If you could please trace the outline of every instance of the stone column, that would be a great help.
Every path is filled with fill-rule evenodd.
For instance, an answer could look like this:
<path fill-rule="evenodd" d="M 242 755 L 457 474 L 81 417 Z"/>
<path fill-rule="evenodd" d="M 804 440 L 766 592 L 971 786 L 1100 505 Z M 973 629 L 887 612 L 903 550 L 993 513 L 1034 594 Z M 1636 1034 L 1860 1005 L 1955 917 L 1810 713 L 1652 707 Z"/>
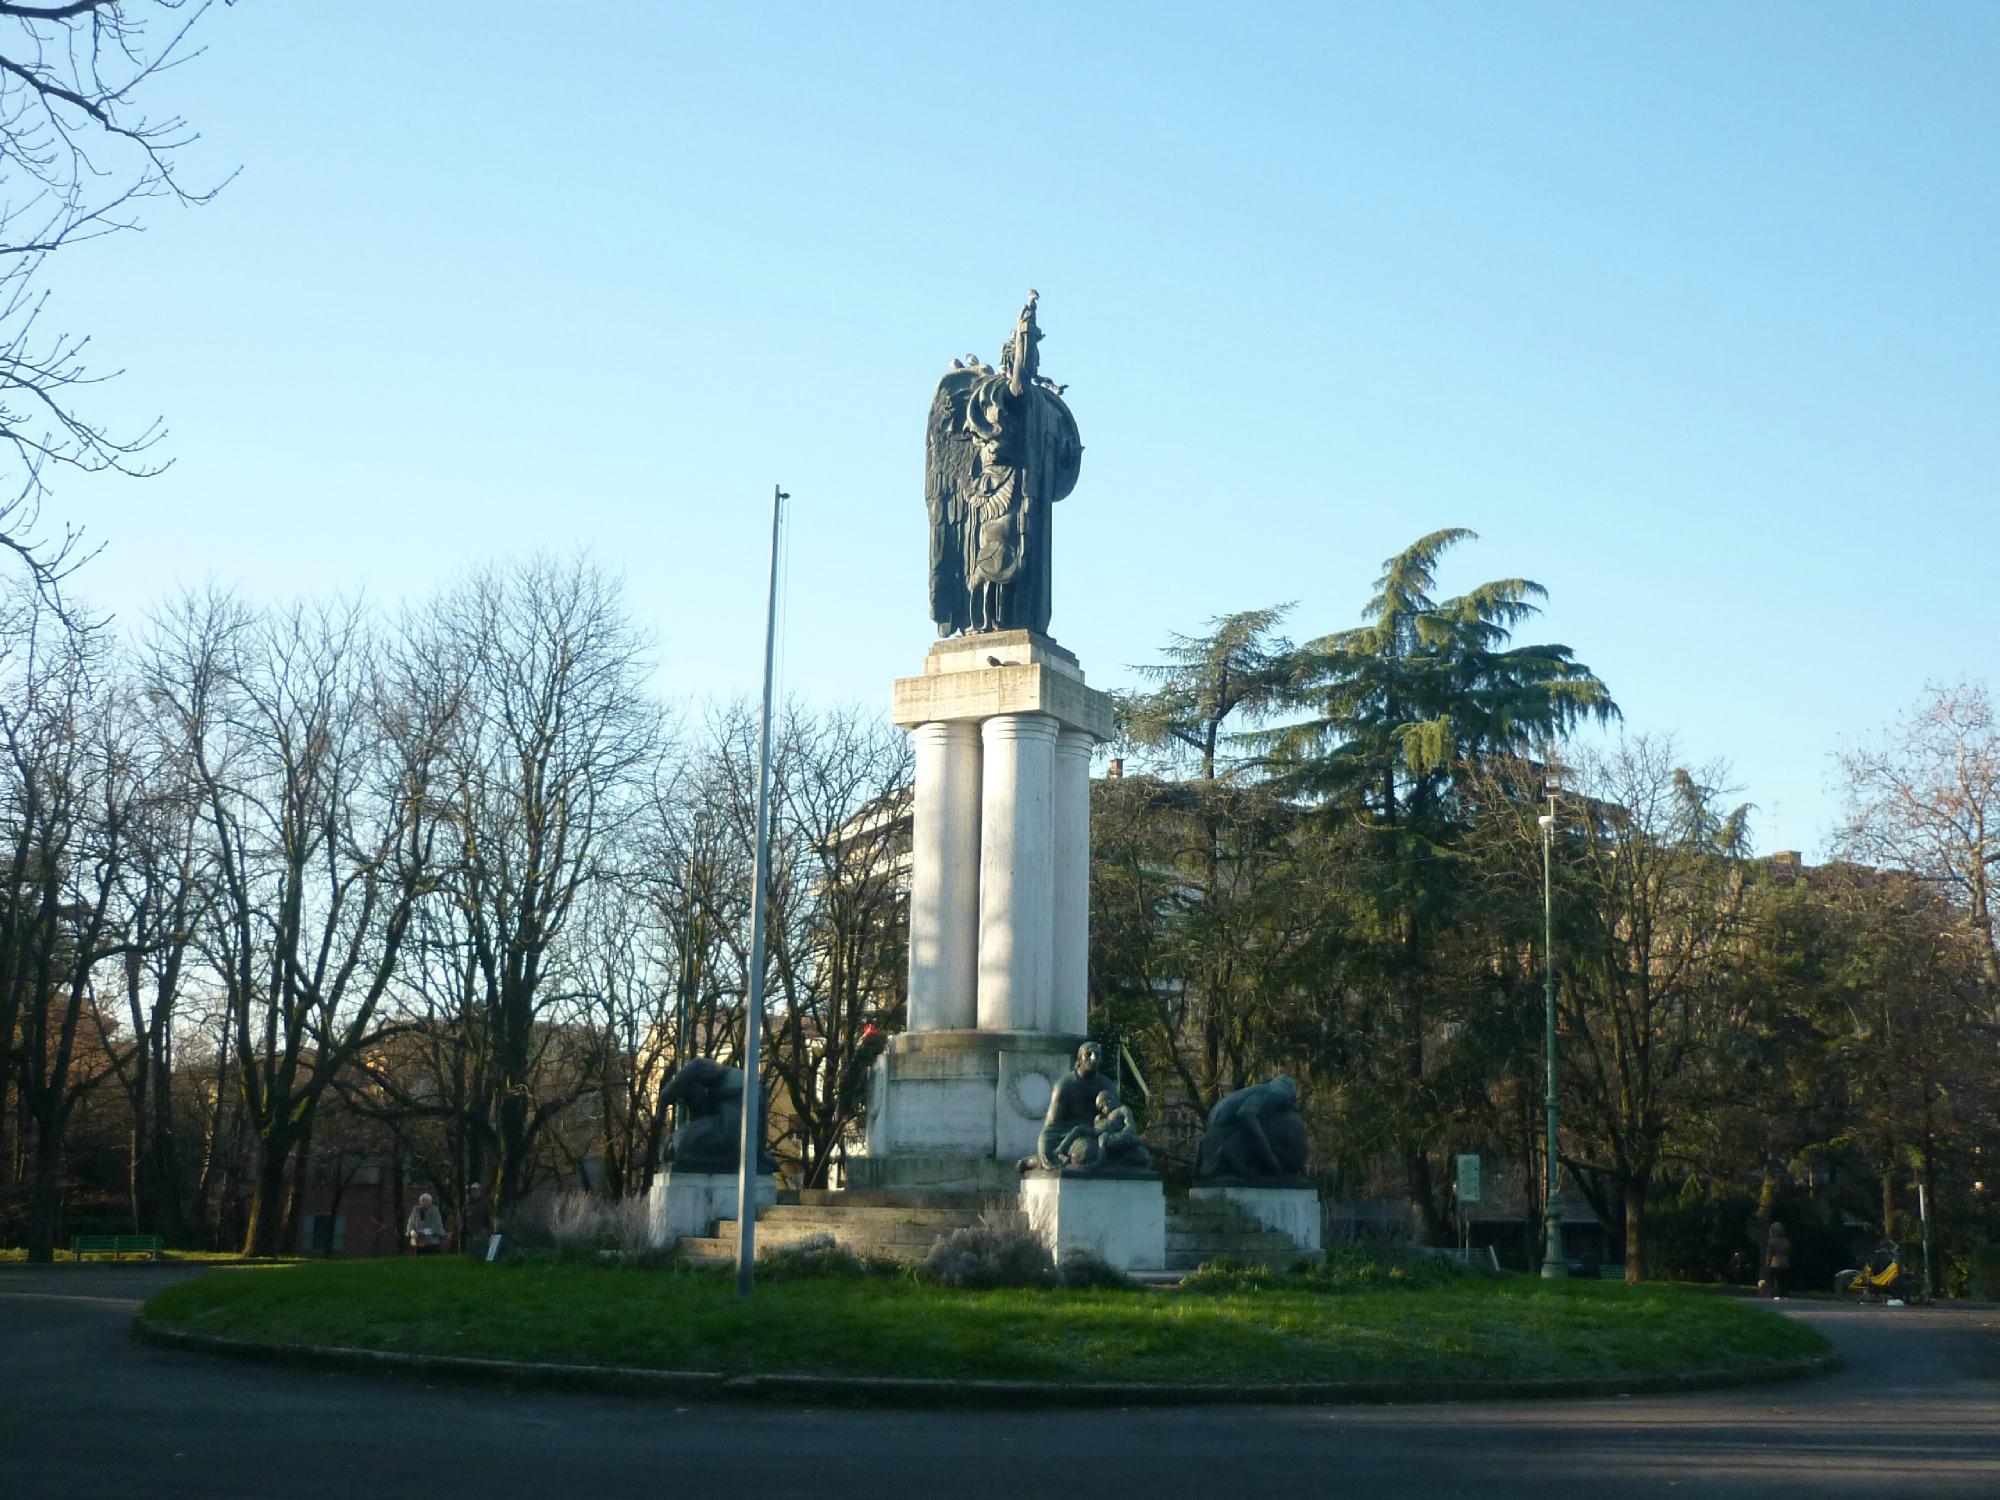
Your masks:
<path fill-rule="evenodd" d="M 981 765 L 980 735 L 976 721 L 922 723 L 911 732 L 915 759 L 910 906 L 910 939 L 907 1030 L 973 1029 L 977 1022 Z"/>
<path fill-rule="evenodd" d="M 1039 1031 L 1052 979 L 1053 942 L 1052 815 L 1051 797 L 1058 721 L 1048 714 L 1003 713 L 983 721 L 982 821 L 980 846 L 977 1023 L 981 1031 Z"/>
<path fill-rule="evenodd" d="M 1053 967 L 1049 1012 L 1041 1025 L 1046 1032 L 1080 1036 L 1087 1032 L 1089 903 L 1090 813 L 1089 768 L 1095 740 L 1088 732 L 1063 727 L 1056 740 L 1052 797 L 1053 887 L 1052 897 Z"/>

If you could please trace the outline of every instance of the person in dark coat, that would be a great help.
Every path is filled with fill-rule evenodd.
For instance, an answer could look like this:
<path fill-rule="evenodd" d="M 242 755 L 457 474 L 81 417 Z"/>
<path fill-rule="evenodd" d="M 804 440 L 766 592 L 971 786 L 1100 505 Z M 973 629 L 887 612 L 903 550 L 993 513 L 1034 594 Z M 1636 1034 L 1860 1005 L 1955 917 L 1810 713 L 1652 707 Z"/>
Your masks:
<path fill-rule="evenodd" d="M 1770 1297 L 1781 1300 L 1784 1296 L 1784 1286 L 1791 1262 L 1792 1244 L 1782 1222 L 1773 1221 L 1768 1231 L 1764 1256 L 1766 1288 Z"/>

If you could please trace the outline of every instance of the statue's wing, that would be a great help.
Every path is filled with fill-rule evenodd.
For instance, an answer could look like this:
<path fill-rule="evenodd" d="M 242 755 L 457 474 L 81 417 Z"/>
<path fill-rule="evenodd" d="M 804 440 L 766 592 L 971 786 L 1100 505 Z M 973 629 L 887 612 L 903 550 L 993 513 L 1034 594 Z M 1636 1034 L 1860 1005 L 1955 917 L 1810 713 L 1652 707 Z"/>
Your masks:
<path fill-rule="evenodd" d="M 927 423 L 926 456 L 926 499 L 930 525 L 930 614 L 944 634 L 969 627 L 970 618 L 964 571 L 963 537 L 975 455 L 965 429 L 966 402 L 977 377 L 973 370 L 953 370 L 939 381 Z"/>
<path fill-rule="evenodd" d="M 953 370 L 940 380 L 930 410 L 927 426 L 926 465 L 927 499 L 934 523 L 941 518 L 954 519 L 953 506 L 961 518 L 972 475 L 973 451 L 965 429 L 966 402 L 977 377 L 972 370 Z"/>

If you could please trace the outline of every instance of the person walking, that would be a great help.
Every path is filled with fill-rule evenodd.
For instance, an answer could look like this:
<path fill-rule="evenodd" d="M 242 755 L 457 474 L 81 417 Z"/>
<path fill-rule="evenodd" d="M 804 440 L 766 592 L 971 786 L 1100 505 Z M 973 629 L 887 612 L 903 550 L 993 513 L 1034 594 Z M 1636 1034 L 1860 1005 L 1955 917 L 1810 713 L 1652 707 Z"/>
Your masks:
<path fill-rule="evenodd" d="M 1775 1300 L 1784 1300 L 1784 1287 L 1791 1260 L 1792 1246 L 1783 1222 L 1773 1221 L 1768 1231 L 1764 1254 L 1766 1287 L 1769 1296 Z"/>
<path fill-rule="evenodd" d="M 412 1253 L 421 1255 L 438 1253 L 444 1244 L 445 1232 L 443 1221 L 432 1194 L 426 1192 L 421 1194 L 408 1219 L 406 1233 Z"/>

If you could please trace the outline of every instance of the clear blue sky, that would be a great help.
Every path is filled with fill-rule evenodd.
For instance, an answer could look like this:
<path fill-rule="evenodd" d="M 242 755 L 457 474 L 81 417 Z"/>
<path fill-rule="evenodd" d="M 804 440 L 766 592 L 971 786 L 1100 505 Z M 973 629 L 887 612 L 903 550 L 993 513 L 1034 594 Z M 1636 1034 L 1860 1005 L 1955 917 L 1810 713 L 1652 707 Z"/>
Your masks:
<path fill-rule="evenodd" d="M 203 23 L 208 52 L 156 92 L 203 129 L 202 160 L 243 174 L 208 210 L 155 210 L 150 231 L 68 254 L 53 317 L 93 334 L 97 361 L 127 370 L 97 410 L 170 420 L 174 469 L 151 482 L 69 481 L 54 506 L 111 545 L 86 576 L 90 597 L 133 618 L 175 586 L 212 576 L 265 598 L 360 588 L 385 603 L 424 593 L 465 566 L 540 546 L 589 548 L 624 571 L 671 697 L 754 691 L 770 484 L 794 493 L 783 685 L 810 700 L 880 705 L 927 648 L 921 427 L 936 375 L 966 350 L 993 358 L 1029 285 L 1042 291 L 1045 371 L 1068 384 L 1087 448 L 1080 487 L 1056 512 L 1055 633 L 1104 687 L 1213 614 L 1294 598 L 1301 635 L 1352 624 L 1382 558 L 1439 525 L 1476 528 L 1443 583 L 1525 574 L 1553 596 L 1533 638 L 1566 641 L 1610 683 L 1633 727 L 1677 732 L 1690 760 L 1729 759 L 1764 847 L 1824 848 L 1831 752 L 1915 699 L 1926 678 L 1993 675 L 2000 336 L 2000 7 L 1984 4 L 1842 5 L 530 5 L 240 5 Z"/>

